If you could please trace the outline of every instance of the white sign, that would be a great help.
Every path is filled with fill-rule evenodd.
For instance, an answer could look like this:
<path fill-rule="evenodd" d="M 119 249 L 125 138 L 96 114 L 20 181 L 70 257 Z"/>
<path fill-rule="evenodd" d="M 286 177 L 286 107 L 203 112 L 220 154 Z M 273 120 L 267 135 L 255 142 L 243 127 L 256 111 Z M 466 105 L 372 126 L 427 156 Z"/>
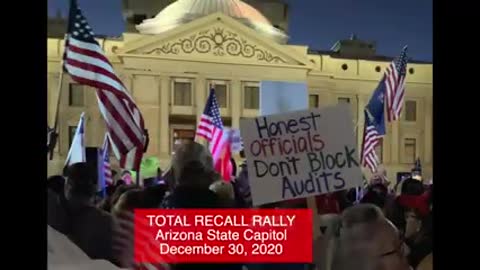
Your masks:
<path fill-rule="evenodd" d="M 261 81 L 260 86 L 260 115 L 269 115 L 294 111 L 303 110 L 308 108 L 308 91 L 306 83 L 275 81 Z"/>
<path fill-rule="evenodd" d="M 359 164 L 349 105 L 338 105 L 321 109 L 314 109 L 241 120 L 241 133 L 244 144 L 244 150 L 246 155 L 250 186 L 254 205 L 259 205 L 297 198 L 302 198 L 356 187 L 362 185 L 362 176 Z"/>

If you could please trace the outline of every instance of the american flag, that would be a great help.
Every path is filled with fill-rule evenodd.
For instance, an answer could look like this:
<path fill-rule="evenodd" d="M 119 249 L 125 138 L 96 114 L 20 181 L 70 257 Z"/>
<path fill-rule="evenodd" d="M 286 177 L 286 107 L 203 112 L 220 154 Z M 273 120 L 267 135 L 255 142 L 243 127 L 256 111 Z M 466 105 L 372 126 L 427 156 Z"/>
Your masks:
<path fill-rule="evenodd" d="M 377 168 L 379 164 L 379 160 L 377 155 L 375 151 L 375 148 L 379 143 L 381 137 L 375 127 L 369 119 L 370 118 L 365 110 L 365 124 L 366 122 L 365 128 L 362 151 L 362 160 L 363 166 L 368 167 L 372 172 L 376 172 Z"/>
<path fill-rule="evenodd" d="M 112 149 L 120 161 L 121 167 L 127 169 L 138 169 L 142 157 L 145 140 L 144 127 L 144 121 L 140 111 L 129 94 L 124 85 L 118 77 L 99 44 L 94 38 L 94 34 L 86 19 L 83 15 L 75 0 L 72 0 L 70 6 L 69 22 L 64 54 L 63 65 L 64 69 L 72 78 L 75 82 L 95 88 L 100 110 L 106 123 L 107 129 L 112 142 Z"/>
<path fill-rule="evenodd" d="M 395 60 L 391 64 L 387 69 L 385 73 L 384 81 L 386 89 L 387 110 L 388 120 L 390 122 L 399 119 L 403 107 L 404 99 L 405 88 L 406 68 L 408 59 L 407 58 L 407 46 L 405 46 L 401 52 L 400 56 Z"/>
<path fill-rule="evenodd" d="M 105 136 L 105 137 L 102 149 L 102 162 L 103 174 L 104 180 L 106 185 L 111 185 L 113 184 L 112 173 L 110 162 L 110 156 L 109 158 L 110 152 L 110 142 L 108 134 L 108 132 Z"/>
<path fill-rule="evenodd" d="M 231 174 L 232 170 L 230 161 L 231 157 L 231 153 L 230 140 L 228 132 L 225 132 L 220 114 L 218 103 L 215 94 L 214 89 L 212 88 L 209 95 L 205 108 L 197 128 L 195 142 L 200 138 L 205 139 L 209 144 L 209 148 L 213 158 L 215 168 L 221 175 L 224 180 L 229 181 L 231 180 Z"/>

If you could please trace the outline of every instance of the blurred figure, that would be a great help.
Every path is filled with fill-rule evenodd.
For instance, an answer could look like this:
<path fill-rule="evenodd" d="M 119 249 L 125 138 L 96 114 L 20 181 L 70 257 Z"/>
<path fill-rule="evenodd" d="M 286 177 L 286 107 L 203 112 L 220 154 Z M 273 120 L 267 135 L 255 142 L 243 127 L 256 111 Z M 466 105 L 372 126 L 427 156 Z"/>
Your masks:
<path fill-rule="evenodd" d="M 405 218 L 405 208 L 398 202 L 398 198 L 405 195 L 414 196 L 422 195 L 424 193 L 425 189 L 424 185 L 419 181 L 412 178 L 407 178 L 399 183 L 397 189 L 400 190 L 400 194 L 396 198 L 389 202 L 385 210 L 386 215 L 388 219 L 392 221 L 397 228 L 403 232 L 405 231 L 405 225 L 406 227 Z"/>
<path fill-rule="evenodd" d="M 213 166 L 213 161 L 208 149 L 197 143 L 193 142 L 189 142 L 181 145 L 177 148 L 172 161 L 172 170 L 174 185 L 172 193 L 166 196 L 160 208 L 221 208 L 225 207 L 220 197 L 209 188 L 217 180 L 221 180 L 215 172 Z M 241 270 L 243 265 L 237 264 L 177 264 L 171 266 L 172 269 L 179 270 L 198 270 L 202 269 L 215 270 Z"/>
<path fill-rule="evenodd" d="M 238 175 L 232 183 L 234 190 L 235 204 L 237 208 L 251 208 L 253 204 L 252 205 L 252 201 L 250 187 L 249 183 L 247 165 L 245 160 L 240 166 L 240 171 Z M 241 156 L 244 155 L 243 149 L 240 153 Z"/>
<path fill-rule="evenodd" d="M 375 183 L 377 184 L 373 184 L 368 187 L 366 192 L 360 202 L 363 203 L 367 203 L 376 205 L 378 207 L 383 210 L 385 207 L 387 200 L 388 192 L 388 188 L 382 183 Z"/>
<path fill-rule="evenodd" d="M 168 186 L 165 184 L 159 184 L 150 187 L 146 187 L 143 189 L 144 197 L 144 207 L 147 208 L 157 208 L 162 202 L 168 190 Z"/>
<path fill-rule="evenodd" d="M 67 215 L 59 195 L 49 188 L 47 191 L 47 224 L 56 230 L 64 234 L 66 234 L 68 231 Z"/>
<path fill-rule="evenodd" d="M 64 195 L 65 179 L 63 176 L 59 175 L 55 175 L 50 177 L 47 179 L 47 188 L 52 191 L 56 193 L 57 195 L 62 196 Z"/>
<path fill-rule="evenodd" d="M 213 168 L 213 160 L 208 150 L 198 143 L 192 142 L 180 145 L 175 154 L 172 161 L 172 169 L 174 184 L 172 193 L 166 196 L 162 204 L 162 208 L 214 208 L 221 207 L 220 199 L 214 192 L 209 189 L 210 185 L 215 181 L 216 174 Z"/>
<path fill-rule="evenodd" d="M 403 195 L 398 198 L 399 204 L 405 208 L 405 239 L 411 251 L 408 257 L 410 265 L 415 268 L 419 265 L 422 260 L 432 253 L 433 229 L 431 209 L 430 203 L 431 203 L 429 191 L 419 196 L 411 195 Z"/>
<path fill-rule="evenodd" d="M 107 212 L 111 212 L 113 206 L 115 205 L 122 194 L 129 190 L 136 189 L 138 189 L 138 187 L 133 185 L 127 186 L 129 185 L 120 185 L 116 187 L 115 186 L 115 190 L 112 195 L 106 198 L 99 204 L 99 208 Z"/>
<path fill-rule="evenodd" d="M 371 204 L 360 204 L 345 210 L 337 227 L 333 232 L 334 239 L 322 255 L 322 259 L 328 262 L 331 261 L 331 266 L 326 264 L 322 270 L 393 270 L 407 270 L 411 267 L 407 264 L 405 245 L 398 231 L 392 223 L 385 218 L 380 208 Z"/>
<path fill-rule="evenodd" d="M 87 163 L 77 163 L 70 166 L 66 171 L 67 179 L 65 187 L 66 209 L 68 223 L 67 236 L 85 252 L 91 259 L 105 259 L 114 262 L 112 248 L 112 234 L 115 225 L 112 216 L 106 212 L 95 207 L 93 200 L 96 192 L 97 184 L 94 180 L 95 178 L 96 168 L 90 168 Z"/>
<path fill-rule="evenodd" d="M 221 204 L 225 207 L 235 207 L 234 194 L 233 186 L 230 182 L 226 182 L 222 180 L 217 180 L 210 186 L 210 190 L 214 192 L 219 198 Z"/>

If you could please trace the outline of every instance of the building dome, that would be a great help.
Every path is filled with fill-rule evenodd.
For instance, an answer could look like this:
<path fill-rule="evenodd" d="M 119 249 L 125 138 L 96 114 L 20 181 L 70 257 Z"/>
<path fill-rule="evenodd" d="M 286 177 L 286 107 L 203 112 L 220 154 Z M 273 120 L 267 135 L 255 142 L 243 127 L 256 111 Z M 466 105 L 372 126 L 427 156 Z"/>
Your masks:
<path fill-rule="evenodd" d="M 194 20 L 217 12 L 221 12 L 243 23 L 249 27 L 255 30 L 264 36 L 272 39 L 280 43 L 285 43 L 287 39 L 286 34 L 272 25 L 269 20 L 253 7 L 239 0 L 178 0 L 165 8 L 153 18 L 144 20 L 142 23 L 136 26 L 137 30 L 143 34 L 159 34 L 167 31 Z"/>

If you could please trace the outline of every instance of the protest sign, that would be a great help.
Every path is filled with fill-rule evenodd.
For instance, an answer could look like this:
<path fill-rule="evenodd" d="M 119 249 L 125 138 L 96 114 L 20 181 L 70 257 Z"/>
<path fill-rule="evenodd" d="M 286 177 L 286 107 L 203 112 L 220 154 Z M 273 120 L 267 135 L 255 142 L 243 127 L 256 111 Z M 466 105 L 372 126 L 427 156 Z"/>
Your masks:
<path fill-rule="evenodd" d="M 303 198 L 350 188 L 360 186 L 362 182 L 362 178 L 351 119 L 350 106 L 339 105 L 322 109 L 314 109 L 260 117 L 252 119 L 241 119 L 241 133 L 244 143 L 252 197 L 254 205 L 258 205 L 298 198 Z"/>

